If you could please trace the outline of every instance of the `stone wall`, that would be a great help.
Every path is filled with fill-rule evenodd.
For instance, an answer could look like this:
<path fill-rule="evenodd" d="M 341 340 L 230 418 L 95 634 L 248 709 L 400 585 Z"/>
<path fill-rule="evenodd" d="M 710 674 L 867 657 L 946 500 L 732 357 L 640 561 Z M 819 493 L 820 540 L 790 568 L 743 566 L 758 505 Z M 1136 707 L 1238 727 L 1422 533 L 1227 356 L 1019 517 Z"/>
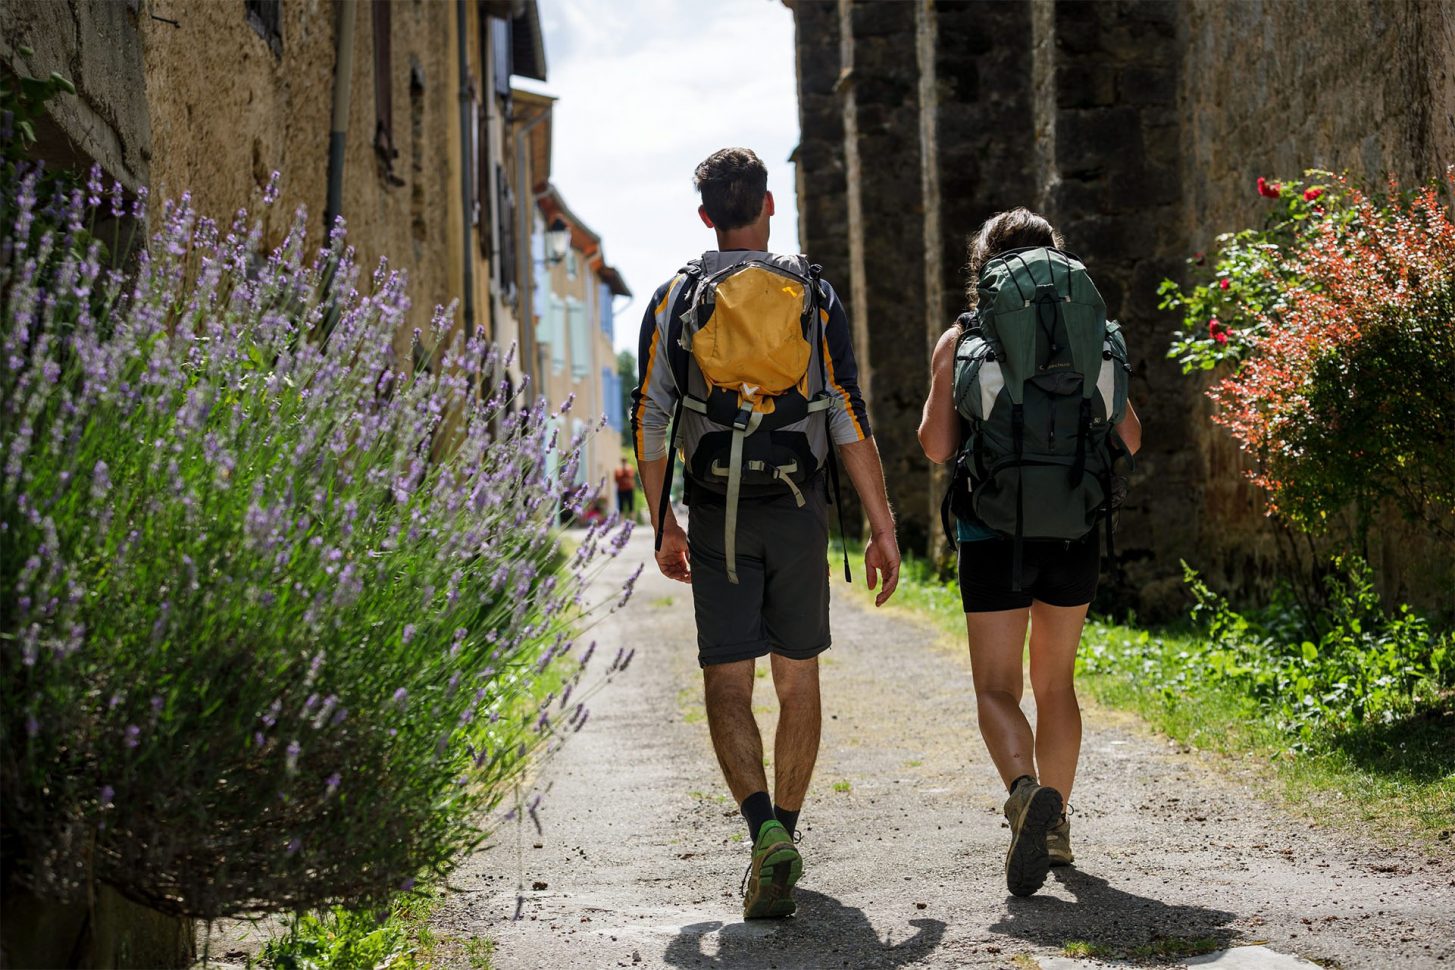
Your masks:
<path fill-rule="evenodd" d="M 150 134 L 137 15 L 126 2 L 60 3 L 50 0 L 7 0 L 0 4 L 0 61 L 16 76 L 45 77 L 55 71 L 70 79 L 77 87 L 77 97 L 59 97 L 49 104 L 50 117 L 41 121 L 41 156 L 63 163 L 96 161 L 131 190 L 146 183 L 151 155 Z M 21 46 L 33 50 L 31 58 L 20 55 Z"/>
<path fill-rule="evenodd" d="M 307 205 L 311 245 L 323 242 L 335 56 L 336 9 L 328 0 L 299 0 L 282 4 L 281 55 L 246 21 L 242 3 L 180 4 L 168 14 L 177 24 L 143 19 L 147 98 L 151 105 L 152 189 L 158 197 L 188 191 L 200 212 L 226 219 L 240 206 L 256 206 L 271 172 L 282 172 L 281 191 L 265 244 L 280 240 L 297 205 Z M 398 350 L 407 356 L 412 326 L 426 327 L 435 303 L 463 291 L 458 143 L 458 88 L 454 4 L 396 3 L 392 5 L 390 73 L 397 185 L 385 176 L 374 149 L 376 117 L 373 19 L 368 5 L 359 5 L 356 21 L 341 210 L 366 275 L 384 255 L 410 275 L 411 321 L 397 337 Z"/>
<path fill-rule="evenodd" d="M 1310 166 L 1346 169 L 1363 180 L 1431 178 L 1455 160 L 1455 7 L 1411 0 L 1361 0 L 1332 8 L 1325 3 L 1204 0 L 1014 0 L 1006 2 L 839 0 L 837 36 L 827 27 L 829 3 L 796 0 L 801 85 L 800 218 L 805 241 L 823 252 L 850 250 L 851 308 L 870 380 L 871 409 L 907 548 L 931 548 L 939 481 L 912 439 L 927 381 L 927 349 L 963 303 L 965 239 L 988 214 L 1016 205 L 1039 207 L 1064 231 L 1069 249 L 1086 259 L 1112 313 L 1125 325 L 1134 358 L 1132 397 L 1144 421 L 1144 447 L 1119 539 L 1126 577 L 1110 598 L 1155 616 L 1182 609 L 1179 558 L 1190 558 L 1221 587 L 1251 597 L 1266 591 L 1279 554 L 1259 494 L 1243 477 L 1242 458 L 1225 433 L 1212 424 L 1202 382 L 1183 376 L 1164 351 L 1180 320 L 1157 307 L 1160 280 L 1184 275 L 1188 255 L 1210 246 L 1216 234 L 1259 222 L 1263 208 L 1253 186 L 1257 175 L 1289 175 Z M 1388 593 L 1429 606 L 1455 610 L 1455 553 L 1392 526 L 1373 551 Z M 836 52 L 841 79 L 834 98 L 824 90 Z M 843 169 L 846 206 L 827 204 Z M 923 278 L 925 298 L 903 295 Z"/>
<path fill-rule="evenodd" d="M 1184 195 L 1179 214 L 1187 253 L 1209 249 L 1218 233 L 1260 223 L 1267 206 L 1252 187 L 1258 175 L 1296 176 L 1309 167 L 1346 172 L 1375 186 L 1390 174 L 1409 184 L 1434 177 L 1455 162 L 1455 5 L 1425 0 L 1367 0 L 1331 6 L 1314 2 L 1226 2 L 1197 0 L 1184 8 L 1182 71 L 1178 85 Z M 1201 533 L 1212 554 L 1198 557 L 1221 587 L 1247 593 L 1255 591 L 1271 572 L 1276 557 L 1275 538 L 1264 517 L 1261 492 L 1242 477 L 1243 460 L 1229 436 L 1209 424 L 1210 405 L 1201 398 L 1194 403 L 1196 452 L 1206 472 L 1192 493 L 1205 522 Z M 1455 612 L 1455 553 L 1392 519 L 1368 550 L 1388 595 Z"/>

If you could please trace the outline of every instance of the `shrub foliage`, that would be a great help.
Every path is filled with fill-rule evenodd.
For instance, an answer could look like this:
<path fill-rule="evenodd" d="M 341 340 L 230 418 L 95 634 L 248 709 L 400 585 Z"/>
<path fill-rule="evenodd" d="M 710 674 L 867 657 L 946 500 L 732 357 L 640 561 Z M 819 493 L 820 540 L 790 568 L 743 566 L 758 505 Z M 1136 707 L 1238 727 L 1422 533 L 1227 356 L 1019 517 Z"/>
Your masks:
<path fill-rule="evenodd" d="M 301 211 L 278 246 L 260 257 L 264 228 L 241 212 L 229 226 L 199 216 L 184 199 L 153 214 L 156 235 L 127 273 L 106 269 L 84 226 L 102 206 L 141 208 L 94 184 L 45 199 L 33 173 L 5 189 L 0 265 L 0 771 L 6 876 L 42 894 L 78 899 L 94 879 L 163 910 L 202 917 L 382 900 L 482 840 L 482 822 L 532 754 L 585 723 L 578 684 L 590 652 L 570 639 L 593 563 L 620 550 L 627 528 L 610 521 L 590 531 L 574 553 L 562 553 L 553 530 L 560 508 L 580 508 L 592 486 L 575 484 L 578 441 L 556 443 L 554 414 L 490 390 L 505 361 L 477 337 L 466 341 L 437 310 L 427 367 L 413 373 L 394 347 L 408 306 L 403 276 L 382 263 L 362 280 L 340 229 L 324 250 L 308 254 Z"/>
<path fill-rule="evenodd" d="M 1259 190 L 1275 207 L 1265 227 L 1223 236 L 1203 279 L 1185 291 L 1172 281 L 1163 284 L 1164 306 L 1183 309 L 1186 325 L 1170 351 L 1190 371 L 1228 363 L 1230 369 L 1208 392 L 1219 407 L 1215 416 L 1253 460 L 1251 478 L 1267 492 L 1271 510 L 1302 530 L 1318 534 L 1339 523 L 1361 541 L 1379 513 L 1392 509 L 1437 535 L 1455 540 L 1455 385 L 1447 377 L 1455 365 L 1455 227 L 1435 185 L 1405 196 L 1393 184 L 1381 200 L 1325 172 L 1320 183 L 1259 181 Z"/>

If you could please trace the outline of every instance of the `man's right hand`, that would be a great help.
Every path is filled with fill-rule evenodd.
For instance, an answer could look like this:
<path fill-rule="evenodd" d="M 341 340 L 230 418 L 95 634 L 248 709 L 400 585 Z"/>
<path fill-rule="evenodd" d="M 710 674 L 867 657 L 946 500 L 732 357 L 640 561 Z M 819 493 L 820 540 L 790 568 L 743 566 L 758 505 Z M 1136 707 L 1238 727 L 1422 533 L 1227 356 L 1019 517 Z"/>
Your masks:
<path fill-rule="evenodd" d="M 691 568 L 687 534 L 670 515 L 662 526 L 664 530 L 660 547 L 655 554 L 656 561 L 661 571 L 666 577 L 685 583 L 691 584 Z"/>

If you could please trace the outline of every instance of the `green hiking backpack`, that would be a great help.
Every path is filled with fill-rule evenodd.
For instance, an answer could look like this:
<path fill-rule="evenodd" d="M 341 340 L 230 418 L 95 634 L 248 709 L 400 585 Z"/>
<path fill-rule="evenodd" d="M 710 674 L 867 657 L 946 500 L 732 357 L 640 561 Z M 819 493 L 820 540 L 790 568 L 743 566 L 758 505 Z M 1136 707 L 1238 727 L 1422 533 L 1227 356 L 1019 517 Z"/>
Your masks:
<path fill-rule="evenodd" d="M 950 515 L 980 523 L 1014 541 L 1012 589 L 1020 590 L 1023 539 L 1082 540 L 1103 520 L 1106 526 L 1108 558 L 1113 554 L 1114 513 L 1123 500 L 1132 457 L 1112 427 L 1125 416 L 1129 367 L 1125 342 L 1119 324 L 1107 320 L 1105 304 L 1081 262 L 1070 254 L 1051 248 L 1030 248 L 1001 253 L 987 262 L 978 279 L 979 310 L 961 318 L 963 331 L 956 346 L 952 397 L 968 428 L 942 508 L 942 518 L 952 542 Z"/>

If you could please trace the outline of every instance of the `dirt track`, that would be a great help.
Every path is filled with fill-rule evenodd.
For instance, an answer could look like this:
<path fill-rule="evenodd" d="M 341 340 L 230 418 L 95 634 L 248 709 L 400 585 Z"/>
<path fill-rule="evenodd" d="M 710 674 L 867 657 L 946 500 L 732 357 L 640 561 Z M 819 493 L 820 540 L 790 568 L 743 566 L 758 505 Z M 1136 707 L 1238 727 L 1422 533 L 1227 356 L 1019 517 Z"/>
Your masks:
<path fill-rule="evenodd" d="M 450 881 L 457 890 L 432 921 L 442 935 L 494 939 L 496 968 L 1005 966 L 1015 955 L 1052 956 L 1073 939 L 1126 948 L 1160 937 L 1212 939 L 1227 945 L 1264 940 L 1279 951 L 1346 966 L 1455 966 L 1455 859 L 1389 851 L 1285 815 L 1247 786 L 1176 750 L 1126 716 L 1088 710 L 1073 822 L 1077 868 L 1054 871 L 1043 892 L 1024 901 L 1006 894 L 1001 867 L 1007 835 L 999 812 L 1002 795 L 977 735 L 965 649 L 899 612 L 879 611 L 837 584 L 833 614 L 835 647 L 824 656 L 825 743 L 801 822 L 805 863 L 797 918 L 744 925 L 736 891 L 748 858 L 744 826 L 717 772 L 702 712 L 689 588 L 662 578 L 650 564 L 650 537 L 640 531 L 611 572 L 618 581 L 644 560 L 649 562 L 630 605 L 592 632 L 609 657 L 620 643 L 638 648 L 631 671 L 594 698 L 590 723 L 541 774 L 540 833 L 530 823 L 502 828 L 498 845 L 468 862 Z M 770 684 L 762 679 L 756 700 L 768 741 L 777 708 Z"/>

